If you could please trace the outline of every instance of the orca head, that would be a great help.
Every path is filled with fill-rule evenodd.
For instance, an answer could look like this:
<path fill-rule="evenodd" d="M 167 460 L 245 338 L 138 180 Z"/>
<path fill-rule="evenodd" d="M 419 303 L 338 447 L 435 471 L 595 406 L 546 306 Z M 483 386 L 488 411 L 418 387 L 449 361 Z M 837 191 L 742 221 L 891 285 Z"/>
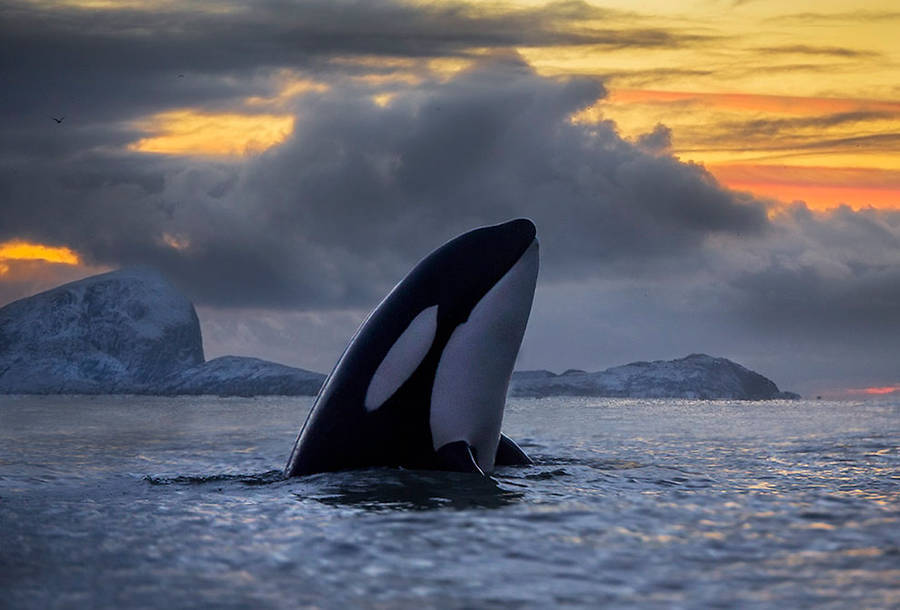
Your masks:
<path fill-rule="evenodd" d="M 460 469 L 458 464 L 441 460 L 448 447 L 464 447 L 481 472 L 493 471 L 508 386 L 530 312 L 538 270 L 538 245 L 534 223 L 526 219 L 519 219 L 475 229 L 454 238 L 421 260 L 394 288 L 361 325 L 323 387 L 297 441 L 286 471 L 288 475 L 375 465 Z M 340 439 L 346 453 L 322 454 Z"/>
<path fill-rule="evenodd" d="M 523 265 L 532 264 L 536 274 L 537 256 L 536 228 L 529 219 L 516 219 L 501 224 L 483 227 L 469 231 L 448 242 L 421 261 L 408 276 L 410 284 L 420 281 L 428 286 L 416 287 L 424 293 L 432 295 L 438 306 L 439 326 L 464 324 L 477 305 L 523 257 L 530 248 L 534 247 L 534 252 Z M 530 307 L 531 295 L 520 295 L 528 300 Z"/>
<path fill-rule="evenodd" d="M 365 400 L 366 410 L 375 411 L 409 378 L 418 372 L 428 395 L 417 399 L 430 402 L 428 425 L 435 454 L 442 457 L 448 445 L 470 451 L 481 472 L 493 471 L 508 386 L 532 304 L 539 259 L 535 225 L 528 219 L 517 219 L 505 223 L 474 229 L 452 240 L 422 260 L 392 292 L 373 315 L 402 309 L 392 301 L 404 302 L 410 321 L 383 359 L 372 377 Z M 434 367 L 422 372 L 417 371 L 424 362 Z M 446 464 L 448 468 L 456 469 L 458 464 Z"/>

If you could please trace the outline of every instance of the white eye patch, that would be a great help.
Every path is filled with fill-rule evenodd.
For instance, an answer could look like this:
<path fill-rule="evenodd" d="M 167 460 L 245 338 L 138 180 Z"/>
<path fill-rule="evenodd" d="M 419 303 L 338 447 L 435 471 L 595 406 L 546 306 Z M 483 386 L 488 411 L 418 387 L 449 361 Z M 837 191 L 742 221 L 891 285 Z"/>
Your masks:
<path fill-rule="evenodd" d="M 393 344 L 373 375 L 367 390 L 364 404 L 367 411 L 374 411 L 384 404 L 416 370 L 429 351 L 436 335 L 438 306 L 434 305 L 425 309 L 416 316 Z"/>

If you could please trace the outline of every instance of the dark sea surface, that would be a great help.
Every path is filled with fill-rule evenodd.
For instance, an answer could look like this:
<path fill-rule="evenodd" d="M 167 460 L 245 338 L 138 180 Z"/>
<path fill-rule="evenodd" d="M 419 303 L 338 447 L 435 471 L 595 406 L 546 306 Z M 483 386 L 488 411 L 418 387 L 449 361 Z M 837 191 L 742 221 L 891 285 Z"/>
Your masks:
<path fill-rule="evenodd" d="M 507 407 L 503 428 L 539 462 L 535 466 L 499 469 L 491 479 L 459 474 L 376 469 L 285 480 L 279 474 L 312 401 L 305 398 L 0 397 L 0 608 L 575 608 L 614 607 L 889 608 L 900 604 L 900 400 L 854 402 L 801 401 L 741 402 L 553 398 L 513 400 Z"/>

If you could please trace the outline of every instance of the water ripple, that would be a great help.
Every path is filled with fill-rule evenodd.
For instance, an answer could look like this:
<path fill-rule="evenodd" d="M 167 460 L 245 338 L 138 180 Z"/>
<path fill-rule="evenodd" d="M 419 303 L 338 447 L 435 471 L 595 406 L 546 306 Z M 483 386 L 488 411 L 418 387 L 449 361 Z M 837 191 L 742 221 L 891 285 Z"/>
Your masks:
<path fill-rule="evenodd" d="M 537 463 L 528 467 L 500 468 L 488 479 L 463 474 L 376 469 L 284 479 L 280 471 L 310 401 L 188 399 L 176 401 L 135 398 L 57 399 L 22 398 L 0 409 L 0 605 L 19 608 L 214 607 L 218 608 L 345 607 L 377 608 L 726 607 L 900 607 L 900 405 L 888 402 L 848 405 L 795 402 L 746 404 L 691 401 L 525 400 L 513 402 L 503 424 L 511 437 L 520 439 Z"/>

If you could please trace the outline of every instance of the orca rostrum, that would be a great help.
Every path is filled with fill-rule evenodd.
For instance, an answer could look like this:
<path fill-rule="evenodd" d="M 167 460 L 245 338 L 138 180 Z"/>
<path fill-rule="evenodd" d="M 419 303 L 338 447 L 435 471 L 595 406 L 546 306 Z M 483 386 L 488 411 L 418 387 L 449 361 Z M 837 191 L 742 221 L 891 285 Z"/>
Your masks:
<path fill-rule="evenodd" d="M 491 473 L 496 465 L 531 464 L 529 457 L 500 430 L 508 386 L 531 309 L 539 265 L 539 251 L 535 225 L 528 219 L 517 219 L 496 225 L 478 228 L 456 237 L 427 256 L 386 296 L 361 325 L 321 389 L 294 446 L 285 469 L 286 477 L 378 466 Z"/>

